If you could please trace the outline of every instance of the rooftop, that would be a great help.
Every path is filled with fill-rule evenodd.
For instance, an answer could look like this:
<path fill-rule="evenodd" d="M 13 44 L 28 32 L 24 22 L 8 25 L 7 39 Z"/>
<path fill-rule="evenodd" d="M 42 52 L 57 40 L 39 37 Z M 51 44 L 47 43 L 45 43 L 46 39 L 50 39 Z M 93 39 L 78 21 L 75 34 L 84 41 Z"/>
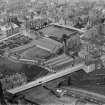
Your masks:
<path fill-rule="evenodd" d="M 20 58 L 25 59 L 33 60 L 40 59 L 40 60 L 47 59 L 53 54 L 56 53 L 57 50 L 62 47 L 62 44 L 58 42 L 48 38 L 42 38 L 38 40 L 33 40 L 33 41 L 25 45 L 14 48 L 9 51 L 9 53 L 13 55 L 14 56 L 16 55 L 14 54 L 19 55 L 20 55 Z"/>
<path fill-rule="evenodd" d="M 50 93 L 52 92 L 42 87 L 37 87 L 35 88 L 34 88 L 28 91 L 27 94 L 28 95 L 24 94 L 25 95 L 27 96 L 25 98 L 25 99 L 32 102 L 32 103 L 36 103 L 42 105 L 66 105 L 71 103 L 71 105 L 74 103 L 72 102 L 74 102 L 78 99 L 72 98 L 74 97 L 63 96 L 60 98 L 56 97 L 53 93 Z"/>
<path fill-rule="evenodd" d="M 54 26 L 53 24 L 45 28 L 38 30 L 41 32 L 46 36 L 57 40 L 58 41 L 60 41 L 62 37 L 63 34 L 65 34 L 69 36 L 69 35 L 73 33 L 75 36 L 76 32 L 79 33 L 78 31 L 74 29 L 70 29 L 69 27 L 69 29 L 64 27 L 62 27 L 55 25 Z"/>
<path fill-rule="evenodd" d="M 75 35 L 78 33 L 79 34 L 80 34 L 77 30 L 68 28 L 62 26 L 56 25 L 51 24 L 50 26 L 49 24 L 49 26 L 42 29 L 39 29 L 39 32 L 42 32 L 44 36 L 41 36 L 41 37 L 37 39 L 32 39 L 34 40 L 29 43 L 25 45 L 20 46 L 12 49 L 10 49 L 9 53 L 13 55 L 15 55 L 15 53 L 20 55 L 21 58 L 28 59 L 35 59 L 39 58 L 40 59 L 48 57 L 52 55 L 52 54 L 56 54 L 59 49 L 63 47 L 63 45 L 60 40 L 62 39 L 63 34 L 67 34 L 68 36 L 72 34 Z M 50 37 L 55 37 L 53 38 Z M 58 40 L 55 40 L 56 39 Z"/>

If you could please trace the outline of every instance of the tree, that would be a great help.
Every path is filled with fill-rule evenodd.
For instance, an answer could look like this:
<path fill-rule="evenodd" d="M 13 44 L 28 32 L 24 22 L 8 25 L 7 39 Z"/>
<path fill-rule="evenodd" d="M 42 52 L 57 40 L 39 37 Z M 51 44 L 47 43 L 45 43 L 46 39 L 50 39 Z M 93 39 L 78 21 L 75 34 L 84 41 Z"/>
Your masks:
<path fill-rule="evenodd" d="M 2 84 L 0 80 L 0 101 L 1 105 L 6 105 L 5 98 L 4 100 L 4 95 L 2 87 Z"/>

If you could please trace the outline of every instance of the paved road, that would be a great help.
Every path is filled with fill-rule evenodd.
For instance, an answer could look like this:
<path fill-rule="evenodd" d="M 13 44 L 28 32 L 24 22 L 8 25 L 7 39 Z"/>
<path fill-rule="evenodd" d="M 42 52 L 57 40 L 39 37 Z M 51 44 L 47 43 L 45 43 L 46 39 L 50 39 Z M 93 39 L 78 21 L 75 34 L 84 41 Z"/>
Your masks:
<path fill-rule="evenodd" d="M 34 87 L 42 84 L 50 81 L 64 76 L 71 73 L 79 70 L 83 68 L 84 64 L 79 64 L 71 68 L 68 68 L 64 70 L 57 72 L 53 74 L 48 75 L 38 79 L 25 85 L 23 85 L 19 87 L 18 87 L 7 91 L 10 93 L 14 95 L 21 92 Z"/>

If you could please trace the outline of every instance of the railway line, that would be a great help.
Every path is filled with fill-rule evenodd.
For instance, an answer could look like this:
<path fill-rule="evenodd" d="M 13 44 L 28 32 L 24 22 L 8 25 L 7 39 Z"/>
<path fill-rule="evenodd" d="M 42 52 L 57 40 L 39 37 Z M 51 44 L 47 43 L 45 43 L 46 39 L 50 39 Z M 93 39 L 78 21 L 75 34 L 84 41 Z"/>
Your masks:
<path fill-rule="evenodd" d="M 100 105 L 104 105 L 105 103 L 105 96 L 103 95 L 101 95 L 97 93 L 91 92 L 86 90 L 73 87 L 63 87 L 61 88 L 67 91 L 66 94 L 67 96 L 71 96 L 79 99 L 82 100 L 89 102 L 96 103 L 94 104 Z"/>

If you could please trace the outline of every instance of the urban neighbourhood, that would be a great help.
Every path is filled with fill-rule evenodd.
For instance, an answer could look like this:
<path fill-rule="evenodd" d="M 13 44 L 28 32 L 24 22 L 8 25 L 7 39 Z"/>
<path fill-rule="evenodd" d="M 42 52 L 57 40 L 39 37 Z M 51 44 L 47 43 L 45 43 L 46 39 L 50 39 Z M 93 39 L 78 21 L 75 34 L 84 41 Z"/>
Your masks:
<path fill-rule="evenodd" d="M 103 0 L 66 0 L 0 0 L 0 105 L 105 105 L 105 1 Z"/>

